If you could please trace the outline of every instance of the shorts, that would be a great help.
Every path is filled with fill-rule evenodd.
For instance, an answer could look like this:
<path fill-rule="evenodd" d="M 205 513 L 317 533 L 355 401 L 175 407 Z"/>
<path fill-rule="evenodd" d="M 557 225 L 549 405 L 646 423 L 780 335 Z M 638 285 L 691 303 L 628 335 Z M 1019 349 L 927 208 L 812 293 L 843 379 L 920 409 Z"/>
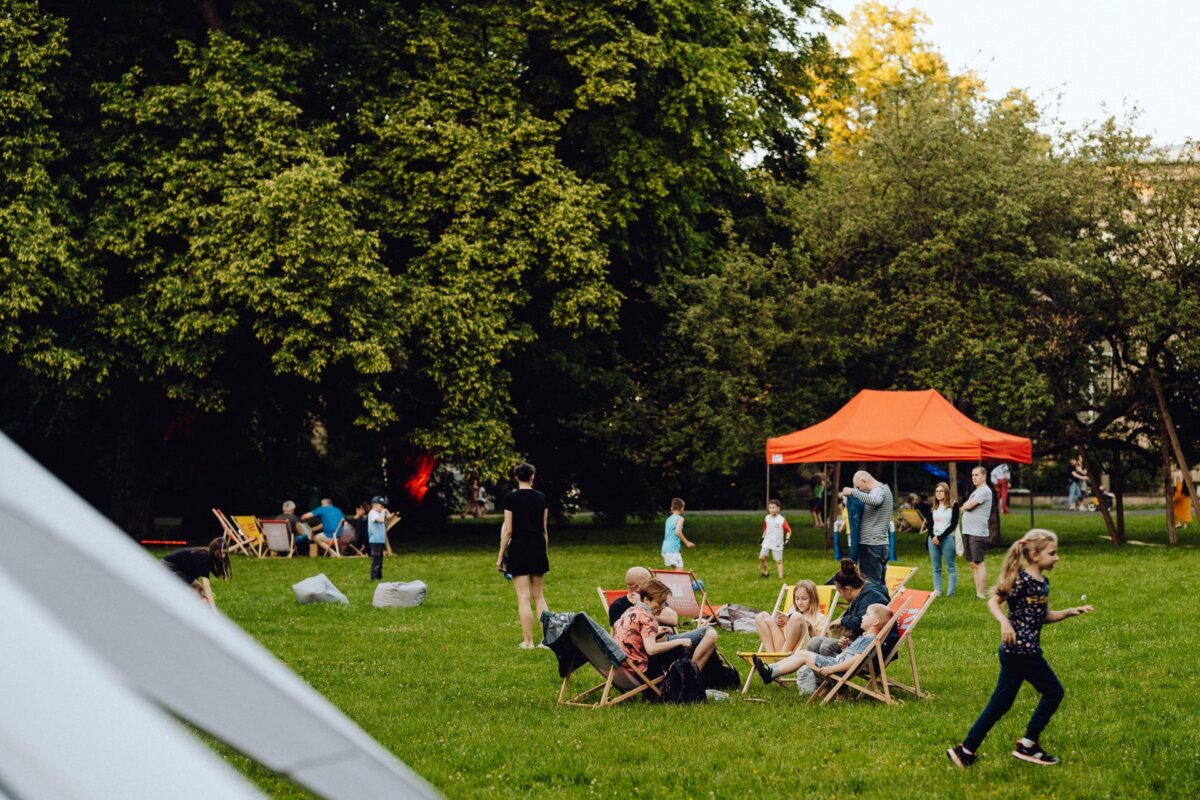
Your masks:
<path fill-rule="evenodd" d="M 822 497 L 815 497 L 810 500 L 810 510 L 813 512 L 820 512 L 823 510 L 824 502 Z"/>
<path fill-rule="evenodd" d="M 783 557 L 783 547 L 772 547 L 766 544 L 761 547 L 759 554 L 759 558 L 766 558 L 769 552 L 775 561 L 782 561 Z"/>
<path fill-rule="evenodd" d="M 683 569 L 684 566 L 681 552 L 674 552 L 672 553 L 662 553 L 663 560 L 666 567 L 679 569 Z"/>
<path fill-rule="evenodd" d="M 987 548 L 988 538 L 984 536 L 966 535 L 965 533 L 962 537 L 964 546 L 964 555 L 967 561 L 971 563 L 981 563 L 984 561 Z"/>
<path fill-rule="evenodd" d="M 842 662 L 846 660 L 842 655 L 832 656 L 817 654 L 814 658 L 814 664 L 815 668 L 826 668 Z"/>

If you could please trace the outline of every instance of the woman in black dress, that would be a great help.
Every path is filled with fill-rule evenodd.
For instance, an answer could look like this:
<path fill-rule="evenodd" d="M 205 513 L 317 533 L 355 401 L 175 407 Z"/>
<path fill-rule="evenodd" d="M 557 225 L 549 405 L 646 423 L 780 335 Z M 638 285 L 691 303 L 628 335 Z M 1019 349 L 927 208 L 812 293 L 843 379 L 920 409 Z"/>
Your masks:
<path fill-rule="evenodd" d="M 543 592 L 543 575 L 550 570 L 547 555 L 548 537 L 548 504 L 544 494 L 532 488 L 536 470 L 531 464 L 523 463 L 513 471 L 518 483 L 518 489 L 509 493 L 503 500 L 504 521 L 501 533 L 500 549 L 496 565 L 498 571 L 511 574 L 516 593 L 523 639 L 519 647 L 523 649 L 534 649 L 533 632 L 534 617 L 531 607 L 531 598 L 536 607 L 538 617 L 548 609 Z"/>

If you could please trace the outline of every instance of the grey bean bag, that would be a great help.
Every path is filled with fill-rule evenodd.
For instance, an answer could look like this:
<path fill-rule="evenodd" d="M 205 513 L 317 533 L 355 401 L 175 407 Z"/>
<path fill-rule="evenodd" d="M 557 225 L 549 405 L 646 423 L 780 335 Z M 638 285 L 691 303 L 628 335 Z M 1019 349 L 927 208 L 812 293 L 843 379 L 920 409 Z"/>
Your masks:
<path fill-rule="evenodd" d="M 323 572 L 322 573 L 296 583 L 292 587 L 297 599 L 301 604 L 322 603 L 338 603 L 349 606 L 349 599 L 338 590 Z"/>
<path fill-rule="evenodd" d="M 395 607 L 412 607 L 420 605 L 424 602 L 427 592 L 427 586 L 423 581 L 417 580 L 409 582 L 391 582 L 378 584 L 374 592 L 373 605 L 380 608 Z"/>

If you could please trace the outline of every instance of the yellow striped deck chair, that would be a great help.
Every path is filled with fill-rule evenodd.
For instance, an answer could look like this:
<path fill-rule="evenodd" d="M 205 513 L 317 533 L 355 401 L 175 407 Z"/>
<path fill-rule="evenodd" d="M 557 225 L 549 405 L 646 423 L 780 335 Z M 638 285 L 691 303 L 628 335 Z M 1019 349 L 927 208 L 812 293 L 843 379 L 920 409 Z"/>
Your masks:
<path fill-rule="evenodd" d="M 825 625 L 815 635 L 825 636 L 832 621 L 834 611 L 840 598 L 833 586 L 827 584 L 817 586 L 818 609 L 826 618 Z M 735 654 L 751 666 L 742 689 L 743 694 L 748 693 L 754 675 L 753 656 L 757 656 L 769 665 L 792 654 L 785 652 L 767 652 L 763 650 L 764 645 L 760 644 L 758 651 L 740 651 Z M 795 585 L 783 584 L 775 605 L 771 613 L 772 617 L 793 607 Z M 776 682 L 795 682 L 795 676 L 786 676 Z"/>

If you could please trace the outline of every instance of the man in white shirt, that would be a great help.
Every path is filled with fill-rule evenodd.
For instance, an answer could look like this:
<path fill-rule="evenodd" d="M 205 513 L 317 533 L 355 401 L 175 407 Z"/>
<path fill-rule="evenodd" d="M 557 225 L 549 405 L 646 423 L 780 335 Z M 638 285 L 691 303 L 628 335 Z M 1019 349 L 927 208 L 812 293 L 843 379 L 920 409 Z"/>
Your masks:
<path fill-rule="evenodd" d="M 983 466 L 977 466 L 972 470 L 971 477 L 975 488 L 961 507 L 961 515 L 964 546 L 964 554 L 970 565 L 974 576 L 977 598 L 987 599 L 987 577 L 986 566 L 984 562 L 989 534 L 988 523 L 993 501 L 992 490 L 986 485 L 987 471 Z"/>

